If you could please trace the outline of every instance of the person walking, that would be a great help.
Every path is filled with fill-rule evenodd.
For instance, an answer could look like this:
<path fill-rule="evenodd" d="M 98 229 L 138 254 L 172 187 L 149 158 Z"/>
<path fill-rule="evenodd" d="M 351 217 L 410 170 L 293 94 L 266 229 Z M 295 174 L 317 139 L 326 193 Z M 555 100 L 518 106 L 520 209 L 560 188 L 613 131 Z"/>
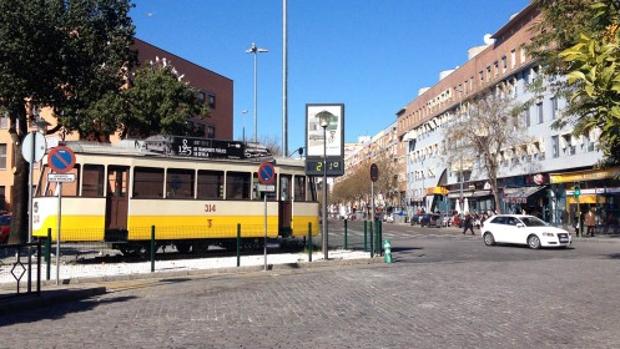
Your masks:
<path fill-rule="evenodd" d="M 463 226 L 464 226 L 463 234 L 465 235 L 468 229 L 470 230 L 472 235 L 475 235 L 473 228 L 473 219 L 471 215 L 470 215 L 468 211 L 465 215 L 464 222 Z"/>
<path fill-rule="evenodd" d="M 588 212 L 585 217 L 585 224 L 587 228 L 586 236 L 589 236 L 594 237 L 595 235 L 596 217 L 594 213 L 594 209 L 593 208 L 588 211 Z"/>

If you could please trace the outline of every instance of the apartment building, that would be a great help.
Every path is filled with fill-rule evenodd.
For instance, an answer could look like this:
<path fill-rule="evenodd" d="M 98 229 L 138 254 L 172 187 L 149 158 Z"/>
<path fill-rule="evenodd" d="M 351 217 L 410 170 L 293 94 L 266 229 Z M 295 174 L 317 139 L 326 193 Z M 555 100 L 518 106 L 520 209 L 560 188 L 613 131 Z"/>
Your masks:
<path fill-rule="evenodd" d="M 493 35 L 485 38 L 485 45 L 470 49 L 468 59 L 461 67 L 442 73 L 440 81 L 431 87 L 422 89 L 417 97 L 397 113 L 397 130 L 399 139 L 407 148 L 407 188 L 406 197 L 409 205 L 434 211 L 449 212 L 466 205 L 473 211 L 481 212 L 495 208 L 487 178 L 479 160 L 471 159 L 449 163 L 445 154 L 445 130 L 452 119 L 467 113 L 468 103 L 476 95 L 500 92 L 512 94 L 516 102 L 535 101 L 522 115 L 528 142 L 502 151 L 498 155 L 501 165 L 499 172 L 501 191 L 500 209 L 505 212 L 525 212 L 535 214 L 556 225 L 574 225 L 578 210 L 584 211 L 594 207 L 602 222 L 608 217 L 620 217 L 620 182 L 612 179 L 620 173 L 620 168 L 601 170 L 593 168 L 603 155 L 597 147 L 598 132 L 594 131 L 589 134 L 576 137 L 569 126 L 559 129 L 551 127 L 565 106 L 565 101 L 553 94 L 549 88 L 540 96 L 535 97 L 528 87 L 539 74 L 540 68 L 525 50 L 533 32 L 528 29 L 540 18 L 539 10 L 531 4 L 513 17 Z M 580 186 L 581 196 L 575 197 L 574 186 Z M 543 84 L 548 87 L 548 79 Z"/>
<path fill-rule="evenodd" d="M 138 61 L 140 65 L 158 62 L 172 65 L 179 75 L 183 75 L 183 80 L 198 90 L 199 96 L 208 104 L 210 111 L 210 118 L 197 118 L 193 121 L 199 129 L 203 130 L 205 138 L 213 138 L 231 140 L 233 136 L 233 80 L 189 61 L 160 48 L 136 38 L 133 45 L 134 49 L 138 52 Z M 3 114 L 0 118 L 0 209 L 9 209 L 11 200 L 11 187 L 13 183 L 14 152 L 11 138 L 8 132 L 9 120 L 7 116 Z M 58 140 L 78 140 L 79 136 L 76 132 L 71 133 L 47 135 L 48 143 L 57 144 Z M 43 108 L 40 113 L 41 117 L 47 122 L 49 128 L 56 126 L 56 121 L 49 108 Z M 110 137 L 110 142 L 118 142 L 119 138 L 116 134 Z"/>

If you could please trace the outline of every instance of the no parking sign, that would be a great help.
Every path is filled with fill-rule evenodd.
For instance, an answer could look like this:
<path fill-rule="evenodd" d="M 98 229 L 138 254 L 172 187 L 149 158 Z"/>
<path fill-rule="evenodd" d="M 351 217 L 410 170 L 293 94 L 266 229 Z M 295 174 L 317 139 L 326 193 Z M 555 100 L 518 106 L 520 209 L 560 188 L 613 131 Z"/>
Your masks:
<path fill-rule="evenodd" d="M 65 173 L 69 172 L 73 169 L 76 160 L 75 155 L 71 149 L 65 146 L 59 146 L 50 150 L 48 157 L 48 166 L 56 173 Z"/>

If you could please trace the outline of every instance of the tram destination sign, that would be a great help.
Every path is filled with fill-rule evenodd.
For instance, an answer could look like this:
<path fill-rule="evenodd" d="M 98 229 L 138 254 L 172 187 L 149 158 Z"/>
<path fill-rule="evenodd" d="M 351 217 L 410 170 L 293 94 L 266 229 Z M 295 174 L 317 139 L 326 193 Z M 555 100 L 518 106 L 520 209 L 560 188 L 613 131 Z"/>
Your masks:
<path fill-rule="evenodd" d="M 175 136 L 171 138 L 171 153 L 176 156 L 198 158 L 217 158 L 240 159 L 245 158 L 245 145 L 241 142 L 209 139 L 190 137 L 181 137 Z"/>

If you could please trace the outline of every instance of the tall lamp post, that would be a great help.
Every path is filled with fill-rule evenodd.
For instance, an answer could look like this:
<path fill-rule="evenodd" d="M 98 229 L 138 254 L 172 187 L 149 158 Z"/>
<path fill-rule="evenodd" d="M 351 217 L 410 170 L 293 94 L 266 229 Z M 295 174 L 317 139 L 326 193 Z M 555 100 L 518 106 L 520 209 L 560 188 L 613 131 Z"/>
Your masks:
<path fill-rule="evenodd" d="M 326 145 L 327 143 L 326 130 L 329 125 L 331 119 L 334 115 L 326 111 L 322 111 L 315 116 L 319 119 L 319 123 L 323 130 L 323 172 L 322 199 L 323 203 L 322 212 L 322 250 L 325 260 L 329 259 L 328 258 L 328 242 L 327 219 L 327 176 L 326 167 L 327 163 L 326 158 Z"/>
<path fill-rule="evenodd" d="M 253 42 L 250 47 L 250 48 L 246 50 L 246 53 L 252 54 L 254 55 L 253 62 L 253 103 L 254 125 L 254 143 L 257 143 L 257 55 L 260 53 L 266 53 L 269 51 L 266 49 L 257 47 L 255 42 Z"/>

